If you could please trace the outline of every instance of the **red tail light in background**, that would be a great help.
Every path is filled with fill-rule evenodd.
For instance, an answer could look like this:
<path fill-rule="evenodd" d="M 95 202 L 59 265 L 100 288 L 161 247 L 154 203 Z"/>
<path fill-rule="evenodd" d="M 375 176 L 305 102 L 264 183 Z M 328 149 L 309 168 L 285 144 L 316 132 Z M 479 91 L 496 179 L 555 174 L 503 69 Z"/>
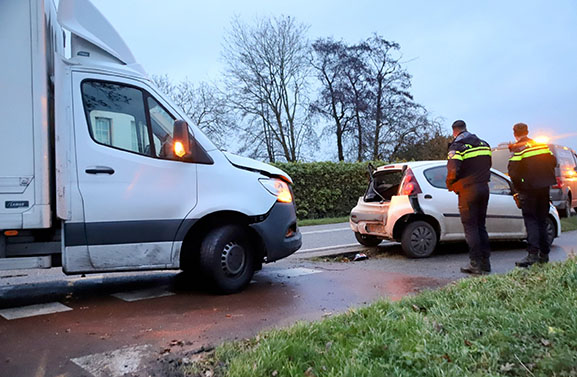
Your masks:
<path fill-rule="evenodd" d="M 414 195 L 422 193 L 421 189 L 411 169 L 409 167 L 406 171 L 399 190 L 399 195 Z"/>
<path fill-rule="evenodd" d="M 557 176 L 556 178 L 556 182 L 558 183 L 554 184 L 556 185 L 550 186 L 555 189 L 559 189 L 562 188 L 562 182 L 561 177 Z"/>

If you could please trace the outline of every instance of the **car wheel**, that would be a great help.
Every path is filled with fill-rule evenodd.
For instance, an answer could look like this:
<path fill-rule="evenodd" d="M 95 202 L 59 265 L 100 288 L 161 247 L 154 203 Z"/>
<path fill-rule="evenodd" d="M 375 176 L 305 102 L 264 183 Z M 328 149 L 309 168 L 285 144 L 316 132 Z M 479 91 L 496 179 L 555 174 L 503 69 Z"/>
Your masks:
<path fill-rule="evenodd" d="M 370 247 L 374 247 L 379 245 L 382 241 L 382 240 L 374 236 L 358 233 L 360 232 L 355 232 L 355 236 L 358 242 L 362 245 Z"/>
<path fill-rule="evenodd" d="M 549 245 L 552 245 L 555 237 L 556 235 L 556 227 L 554 221 L 549 217 L 547 217 L 546 222 L 546 226 L 547 240 Z"/>
<path fill-rule="evenodd" d="M 407 225 L 403 231 L 401 239 L 401 243 L 403 250 L 408 257 L 413 258 L 422 258 L 430 256 L 434 251 L 436 247 L 438 238 L 435 229 L 428 223 L 424 221 L 416 221 Z"/>
<path fill-rule="evenodd" d="M 569 195 L 565 201 L 565 208 L 563 209 L 558 210 L 559 216 L 563 218 L 565 218 L 570 217 L 571 211 L 571 197 L 570 199 Z"/>
<path fill-rule="evenodd" d="M 242 227 L 235 225 L 227 225 L 215 229 L 208 233 L 201 244 L 200 253 L 200 264 L 203 275 L 211 282 L 213 286 L 218 292 L 226 294 L 238 292 L 248 285 L 254 273 L 254 255 L 253 248 L 247 236 L 246 232 Z"/>

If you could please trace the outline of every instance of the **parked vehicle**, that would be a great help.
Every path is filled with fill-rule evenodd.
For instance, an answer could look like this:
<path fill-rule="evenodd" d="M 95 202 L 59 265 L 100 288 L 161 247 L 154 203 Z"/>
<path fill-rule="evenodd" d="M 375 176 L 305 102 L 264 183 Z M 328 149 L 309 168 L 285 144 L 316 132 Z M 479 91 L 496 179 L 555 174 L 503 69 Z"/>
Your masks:
<path fill-rule="evenodd" d="M 376 246 L 384 240 L 400 242 L 407 257 L 417 258 L 428 257 L 434 252 L 439 242 L 464 241 L 465 239 L 458 208 L 458 198 L 456 194 L 447 190 L 445 182 L 447 174 L 446 161 L 419 161 L 382 166 L 376 169 L 370 167 L 370 183 L 364 196 L 360 197 L 350 216 L 350 225 L 359 243 L 366 246 Z M 521 240 L 526 238 L 526 232 L 521 211 L 517 208 L 512 194 L 511 183 L 507 176 L 492 168 L 490 184 L 490 197 L 488 206 L 486 227 L 491 240 Z M 550 242 L 560 234 L 561 227 L 559 217 L 555 208 L 551 205 L 547 222 L 547 228 Z"/>
<path fill-rule="evenodd" d="M 264 163 L 222 152 L 175 106 L 151 82 L 117 32 L 88 0 L 60 0 L 57 13 L 52 0 L 0 1 L 0 49 L 3 53 L 0 78 L 0 269 L 62 267 L 66 274 L 159 269 L 185 269 L 202 276 L 223 293 L 235 292 L 246 286 L 263 262 L 273 262 L 296 251 L 303 243 L 297 225 L 290 178 L 285 172 Z"/>
<path fill-rule="evenodd" d="M 551 200 L 557 209 L 561 217 L 570 217 L 572 208 L 577 211 L 577 155 L 575 151 L 565 146 L 552 144 L 548 144 L 548 147 L 555 156 L 557 160 L 557 166 L 555 170 L 557 183 L 550 188 L 550 196 Z M 507 174 L 508 159 L 513 155 L 509 152 L 507 143 L 502 143 L 492 150 L 493 168 Z"/>

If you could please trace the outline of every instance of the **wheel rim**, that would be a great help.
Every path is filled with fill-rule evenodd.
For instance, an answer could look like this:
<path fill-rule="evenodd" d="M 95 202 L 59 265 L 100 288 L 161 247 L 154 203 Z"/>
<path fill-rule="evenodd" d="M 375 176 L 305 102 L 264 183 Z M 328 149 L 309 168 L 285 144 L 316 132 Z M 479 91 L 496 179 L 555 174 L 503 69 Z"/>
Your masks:
<path fill-rule="evenodd" d="M 232 241 L 225 245 L 222 252 L 221 257 L 221 265 L 224 272 L 228 275 L 236 275 L 242 272 L 245 266 L 246 260 L 246 252 L 243 246 L 242 246 L 237 243 Z"/>
<path fill-rule="evenodd" d="M 413 230 L 411 235 L 410 244 L 413 251 L 420 255 L 422 255 L 430 253 L 434 245 L 435 240 L 435 236 L 431 230 L 427 227 L 423 226 L 419 226 Z"/>

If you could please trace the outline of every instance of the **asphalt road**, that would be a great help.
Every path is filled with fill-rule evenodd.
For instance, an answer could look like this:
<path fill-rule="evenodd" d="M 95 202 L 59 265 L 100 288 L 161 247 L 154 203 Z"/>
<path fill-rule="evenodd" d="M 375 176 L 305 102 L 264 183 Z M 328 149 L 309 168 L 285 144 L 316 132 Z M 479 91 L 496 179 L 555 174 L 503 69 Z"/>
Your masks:
<path fill-rule="evenodd" d="M 0 272 L 0 316 L 0 376 L 119 376 L 166 375 L 175 357 L 195 358 L 195 354 L 220 342 L 254 336 L 261 330 L 285 326 L 300 320 L 318 320 L 382 298 L 394 300 L 425 289 L 437 288 L 465 276 L 459 272 L 459 267 L 468 261 L 464 244 L 447 245 L 431 258 L 418 260 L 406 259 L 397 244 L 385 244 L 375 249 L 367 249 L 356 245 L 347 223 L 303 228 L 304 243 L 302 249 L 290 258 L 264 266 L 244 292 L 227 296 L 214 296 L 201 288 L 193 286 L 178 272 L 119 273 L 81 277 L 64 276 L 59 270 Z M 497 274 L 514 268 L 514 261 L 525 255 L 521 243 L 493 244 L 492 265 Z M 557 239 L 551 255 L 553 261 L 560 260 L 577 251 L 577 232 L 568 232 Z M 353 255 L 360 251 L 366 252 L 371 256 L 368 260 L 344 263 L 323 256 L 311 262 L 310 256 L 347 252 Z"/>

